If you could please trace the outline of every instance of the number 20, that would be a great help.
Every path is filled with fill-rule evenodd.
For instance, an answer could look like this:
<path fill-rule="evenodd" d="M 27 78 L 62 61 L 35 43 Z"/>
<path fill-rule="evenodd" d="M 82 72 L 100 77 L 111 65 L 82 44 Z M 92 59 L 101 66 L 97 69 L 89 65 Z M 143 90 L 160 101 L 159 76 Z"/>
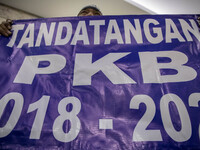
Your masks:
<path fill-rule="evenodd" d="M 161 98 L 160 105 L 161 116 L 164 127 L 169 136 L 174 140 L 178 142 L 181 142 L 186 141 L 191 137 L 192 131 L 191 122 L 186 108 L 184 104 L 180 98 L 177 95 L 173 94 L 166 94 Z M 139 105 L 143 102 L 146 106 L 146 111 L 145 113 L 136 126 L 135 129 L 133 133 L 133 141 L 161 141 L 163 140 L 161 135 L 160 130 L 146 130 L 147 126 L 150 124 L 154 117 L 156 112 L 155 105 L 155 104 L 151 97 L 150 97 L 146 95 L 135 95 L 131 100 L 130 105 L 130 109 L 139 109 Z M 169 103 L 173 101 L 176 106 L 179 113 L 181 125 L 181 129 L 182 130 L 178 131 L 174 128 L 170 115 L 169 110 Z"/>

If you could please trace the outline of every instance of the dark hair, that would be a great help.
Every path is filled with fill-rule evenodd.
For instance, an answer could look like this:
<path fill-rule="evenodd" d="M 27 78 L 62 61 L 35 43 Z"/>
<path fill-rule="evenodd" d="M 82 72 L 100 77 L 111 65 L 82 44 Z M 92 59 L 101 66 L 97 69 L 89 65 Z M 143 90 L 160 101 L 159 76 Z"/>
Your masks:
<path fill-rule="evenodd" d="M 78 15 L 79 17 L 79 14 L 82 13 L 80 12 L 89 8 L 93 9 L 101 13 L 102 15 L 102 13 L 99 8 L 98 9 L 96 5 L 89 5 L 84 7 L 79 11 Z"/>

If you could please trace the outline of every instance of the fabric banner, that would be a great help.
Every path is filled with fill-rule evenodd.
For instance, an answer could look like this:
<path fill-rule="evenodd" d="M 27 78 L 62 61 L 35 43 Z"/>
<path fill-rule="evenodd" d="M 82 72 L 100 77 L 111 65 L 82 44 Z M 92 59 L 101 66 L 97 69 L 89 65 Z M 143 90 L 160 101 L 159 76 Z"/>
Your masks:
<path fill-rule="evenodd" d="M 16 20 L 13 25 L 11 38 L 0 36 L 0 149 L 30 149 L 103 150 L 167 149 L 200 149 L 200 109 L 198 103 L 200 99 L 200 30 L 197 20 L 198 15 L 131 15 L 129 16 L 107 16 L 55 18 L 24 20 Z"/>

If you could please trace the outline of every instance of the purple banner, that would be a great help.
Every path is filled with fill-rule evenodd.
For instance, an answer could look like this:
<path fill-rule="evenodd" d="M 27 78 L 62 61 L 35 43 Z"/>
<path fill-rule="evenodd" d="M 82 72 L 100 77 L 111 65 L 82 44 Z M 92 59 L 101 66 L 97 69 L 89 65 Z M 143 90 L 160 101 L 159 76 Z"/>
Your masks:
<path fill-rule="evenodd" d="M 198 104 L 200 100 L 200 32 L 197 20 L 198 15 L 132 15 L 128 16 L 104 16 L 38 19 L 30 20 L 16 20 L 13 25 L 12 36 L 8 38 L 1 36 L 0 43 L 0 149 L 44 149 L 87 150 L 121 150 L 150 149 L 200 149 L 200 109 Z"/>

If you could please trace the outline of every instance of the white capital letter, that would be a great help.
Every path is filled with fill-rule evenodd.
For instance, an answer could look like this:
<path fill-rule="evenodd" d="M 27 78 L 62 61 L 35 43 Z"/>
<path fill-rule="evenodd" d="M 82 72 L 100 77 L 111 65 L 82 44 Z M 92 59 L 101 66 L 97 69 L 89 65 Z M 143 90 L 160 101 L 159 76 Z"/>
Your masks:
<path fill-rule="evenodd" d="M 24 24 L 21 24 L 17 25 L 13 25 L 12 28 L 13 32 L 12 37 L 8 44 L 6 45 L 9 47 L 13 47 L 13 46 L 15 43 L 17 36 L 19 30 L 23 30 L 24 28 Z"/>
<path fill-rule="evenodd" d="M 172 43 L 172 39 L 177 39 L 181 42 L 185 42 L 184 38 L 182 36 L 179 32 L 179 31 L 174 22 L 170 19 L 166 19 L 165 22 L 166 20 L 166 43 Z"/>
<path fill-rule="evenodd" d="M 130 33 L 132 34 L 135 39 L 137 43 L 143 43 L 141 28 L 139 19 L 134 19 L 135 28 L 134 26 L 133 26 L 131 22 L 127 19 L 125 19 L 123 20 L 124 24 L 125 40 L 126 44 L 131 44 L 131 37 Z"/>
<path fill-rule="evenodd" d="M 28 47 L 33 47 L 34 43 L 34 23 L 30 23 L 32 24 L 29 24 L 20 41 L 17 47 L 17 48 L 21 48 L 24 44 L 28 44 Z"/>
<path fill-rule="evenodd" d="M 92 20 L 89 22 L 91 23 L 89 24 L 94 26 L 94 43 L 95 45 L 100 44 L 100 27 L 101 25 L 105 25 L 105 20 Z"/>
<path fill-rule="evenodd" d="M 55 45 L 64 45 L 68 43 L 72 35 L 72 24 L 69 22 L 59 22 L 58 29 L 55 42 Z M 65 33 L 65 37 L 62 38 L 63 31 Z M 66 30 L 63 29 L 66 28 Z"/>
<path fill-rule="evenodd" d="M 54 54 L 51 54 L 47 55 L 42 55 L 30 56 L 26 56 L 20 69 L 17 75 L 14 80 L 14 83 L 21 83 L 28 84 L 32 84 L 34 78 L 36 74 L 50 74 L 55 73 L 59 71 L 64 68 L 64 67 L 66 63 L 66 59 L 62 55 Z M 40 62 L 43 62 L 41 61 L 46 61 L 50 63 L 49 66 L 40 68 L 38 67 Z"/>
<path fill-rule="evenodd" d="M 71 45 L 76 45 L 77 43 L 77 41 L 83 41 L 84 46 L 85 45 L 89 45 L 89 41 L 88 34 L 85 21 L 80 21 L 77 26 L 74 36 L 72 40 Z"/>
<path fill-rule="evenodd" d="M 151 35 L 150 30 L 150 24 L 159 25 L 159 22 L 157 20 L 151 19 L 146 19 L 144 22 L 144 32 L 148 41 L 154 44 L 160 43 L 163 39 L 163 35 L 162 32 L 161 27 L 156 27 L 152 28 L 154 34 L 156 34 L 156 35 L 155 37 Z"/>
<path fill-rule="evenodd" d="M 134 81 L 120 69 L 114 64 L 114 62 L 131 53 L 110 53 L 98 60 L 92 63 L 92 54 L 88 54 L 84 53 L 86 54 L 76 54 L 75 62 L 74 75 L 73 81 L 73 85 L 91 85 L 91 76 L 100 71 L 102 71 L 113 84 L 120 84 L 137 83 Z"/>
<path fill-rule="evenodd" d="M 42 39 L 42 37 L 44 37 L 45 43 L 46 46 L 50 46 L 51 45 L 54 32 L 55 26 L 56 23 L 54 22 L 52 22 L 50 26 L 50 27 L 49 31 L 48 31 L 46 23 L 41 23 L 39 31 L 36 42 L 35 47 L 39 47 L 41 43 Z"/>
<path fill-rule="evenodd" d="M 159 52 L 139 52 L 140 62 L 141 60 L 141 66 L 144 83 L 158 83 L 177 82 L 182 82 L 189 81 L 195 79 L 197 75 L 196 71 L 192 68 L 184 65 L 188 60 L 187 56 L 183 53 L 176 51 L 161 51 Z M 160 69 L 172 69 L 177 71 L 177 74 L 173 75 L 161 75 Z M 157 58 L 159 58 L 160 57 L 166 57 L 171 59 L 171 62 L 167 63 L 158 63 Z"/>
<path fill-rule="evenodd" d="M 199 42 L 200 40 L 200 33 L 197 25 L 194 20 L 191 19 L 190 22 L 192 26 L 192 27 L 184 20 L 183 19 L 179 19 L 183 32 L 188 42 L 189 41 L 193 41 L 193 40 L 190 34 L 191 32 L 198 40 Z"/>
<path fill-rule="evenodd" d="M 111 40 L 117 40 L 118 45 L 119 44 L 123 44 L 124 43 L 122 37 L 121 33 L 119 29 L 119 27 L 116 20 L 110 20 L 109 23 L 108 28 L 106 33 L 105 44 L 110 44 L 111 42 Z M 115 30 L 114 31 L 114 32 L 111 31 Z"/>

